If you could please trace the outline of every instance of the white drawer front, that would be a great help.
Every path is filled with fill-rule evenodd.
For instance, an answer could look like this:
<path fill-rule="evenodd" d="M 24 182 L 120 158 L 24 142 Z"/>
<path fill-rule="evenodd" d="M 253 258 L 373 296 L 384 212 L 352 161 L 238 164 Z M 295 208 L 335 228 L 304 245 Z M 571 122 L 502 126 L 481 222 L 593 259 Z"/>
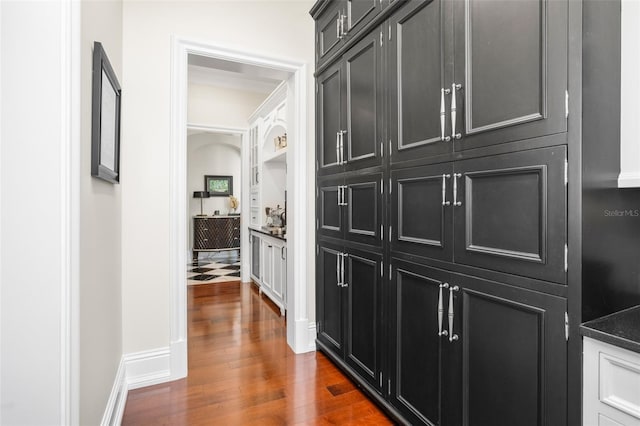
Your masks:
<path fill-rule="evenodd" d="M 640 364 L 619 358 L 612 355 L 600 352 L 599 361 L 599 400 L 610 406 L 626 413 L 640 420 Z"/>

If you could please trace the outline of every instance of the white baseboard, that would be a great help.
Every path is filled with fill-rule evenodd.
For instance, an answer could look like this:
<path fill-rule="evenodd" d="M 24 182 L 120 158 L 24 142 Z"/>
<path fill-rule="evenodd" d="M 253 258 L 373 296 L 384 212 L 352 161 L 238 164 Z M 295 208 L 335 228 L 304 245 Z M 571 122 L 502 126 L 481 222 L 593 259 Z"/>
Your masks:
<path fill-rule="evenodd" d="M 127 399 L 128 389 L 126 379 L 126 370 L 124 357 L 122 357 L 120 362 L 104 414 L 100 424 L 104 426 L 120 425 Z"/>
<path fill-rule="evenodd" d="M 618 181 L 618 188 L 635 188 L 640 187 L 640 172 L 624 172 L 619 174 Z"/>
<path fill-rule="evenodd" d="M 124 355 L 126 370 L 126 375 L 127 385 L 129 390 L 153 385 L 166 382 L 171 380 L 171 351 L 169 347 Z"/>
<path fill-rule="evenodd" d="M 317 333 L 316 324 L 315 322 L 309 322 L 308 327 L 308 335 L 307 340 L 308 348 L 307 352 L 309 352 L 316 351 L 316 337 Z"/>

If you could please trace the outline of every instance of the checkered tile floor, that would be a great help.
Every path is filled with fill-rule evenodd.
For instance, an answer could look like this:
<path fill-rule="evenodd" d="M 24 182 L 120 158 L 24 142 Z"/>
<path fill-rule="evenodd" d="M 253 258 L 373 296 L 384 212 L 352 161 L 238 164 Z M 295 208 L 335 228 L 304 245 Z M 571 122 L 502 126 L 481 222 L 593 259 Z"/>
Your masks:
<path fill-rule="evenodd" d="M 209 284 L 223 282 L 236 281 L 240 281 L 240 259 L 238 255 L 232 256 L 224 254 L 221 256 L 215 256 L 207 258 L 202 258 L 196 262 L 189 264 L 187 268 L 187 285 Z"/>

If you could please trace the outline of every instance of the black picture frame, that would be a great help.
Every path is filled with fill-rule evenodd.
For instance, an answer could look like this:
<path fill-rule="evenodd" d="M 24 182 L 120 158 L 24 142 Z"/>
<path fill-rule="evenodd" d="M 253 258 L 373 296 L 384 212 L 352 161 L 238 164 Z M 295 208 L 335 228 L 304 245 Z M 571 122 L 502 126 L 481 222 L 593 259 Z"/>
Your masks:
<path fill-rule="evenodd" d="M 209 197 L 222 196 L 229 196 L 233 195 L 233 176 L 213 175 L 205 175 L 204 180 L 205 185 L 204 190 L 209 193 Z"/>
<path fill-rule="evenodd" d="M 121 88 L 111 64 L 101 43 L 96 41 L 93 46 L 92 98 L 92 136 L 91 175 L 118 185 L 120 178 L 120 126 L 121 104 Z"/>

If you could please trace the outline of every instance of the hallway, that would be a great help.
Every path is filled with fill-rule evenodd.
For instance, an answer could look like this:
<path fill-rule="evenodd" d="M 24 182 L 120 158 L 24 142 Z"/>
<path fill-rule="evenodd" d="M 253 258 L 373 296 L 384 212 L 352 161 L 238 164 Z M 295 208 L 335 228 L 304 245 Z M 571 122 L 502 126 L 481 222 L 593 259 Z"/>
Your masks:
<path fill-rule="evenodd" d="M 247 283 L 231 282 L 188 286 L 189 377 L 178 381 L 130 391 L 123 419 L 122 425 L 191 425 L 220 424 L 224 425 L 347 424 L 392 424 L 390 420 L 369 400 L 323 355 L 317 352 L 295 356 L 286 344 L 285 320 L 279 316 L 279 310 L 259 294 L 255 286 Z"/>

